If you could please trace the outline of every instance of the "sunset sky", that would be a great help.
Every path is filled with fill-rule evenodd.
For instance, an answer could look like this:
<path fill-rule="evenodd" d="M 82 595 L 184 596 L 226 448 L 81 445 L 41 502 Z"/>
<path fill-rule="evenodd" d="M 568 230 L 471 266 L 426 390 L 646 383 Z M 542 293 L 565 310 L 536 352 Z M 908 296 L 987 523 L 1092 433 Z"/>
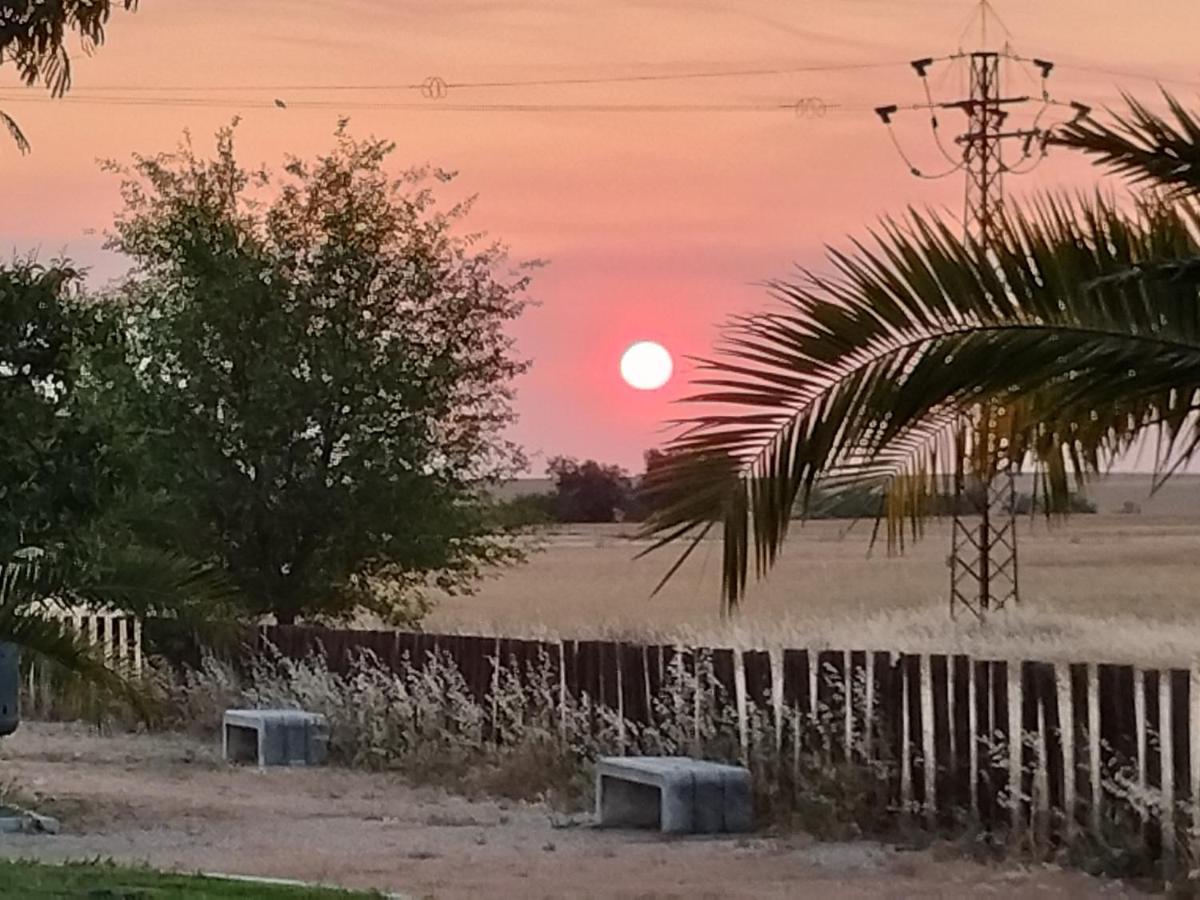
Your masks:
<path fill-rule="evenodd" d="M 478 193 L 472 226 L 508 241 L 515 257 L 548 260 L 533 284 L 537 302 L 513 331 L 534 368 L 518 384 L 521 421 L 513 435 L 530 450 L 538 474 L 546 456 L 564 453 L 640 468 L 642 451 L 662 441 L 661 423 L 682 411 L 670 402 L 686 394 L 690 365 L 679 357 L 708 353 L 724 317 L 770 303 L 759 281 L 788 275 L 794 265 L 822 266 L 822 246 L 862 232 L 877 216 L 913 205 L 959 208 L 962 180 L 920 181 L 908 175 L 872 107 L 922 101 L 921 85 L 906 60 L 979 48 L 980 34 L 972 0 L 842 0 L 713 2 L 584 0 L 203 0 L 143 0 L 137 14 L 115 14 L 103 49 L 75 63 L 75 88 L 65 101 L 20 86 L 10 67 L 0 67 L 0 106 L 18 119 L 34 146 L 28 157 L 0 142 L 0 241 L 6 251 L 69 256 L 90 267 L 96 285 L 121 273 L 124 264 L 99 248 L 117 203 L 117 181 L 99 170 L 96 159 L 171 149 L 186 127 L 202 142 L 237 114 L 242 159 L 276 165 L 286 151 L 305 156 L 326 149 L 339 115 L 351 116 L 352 131 L 396 140 L 396 166 L 429 162 L 461 173 L 447 199 Z M 1200 87 L 1200 5 L 1194 0 L 994 0 L 1010 36 L 992 22 L 988 42 L 1058 62 L 1049 84 L 1054 96 L 1100 106 L 1117 101 L 1121 87 L 1150 99 L 1157 79 L 1191 103 Z M 621 350 L 641 338 L 661 342 L 676 356 L 676 377 L 660 391 L 637 392 L 619 380 Z M 852 65 L 871 68 L 582 84 L 451 87 L 442 100 L 427 100 L 412 86 L 431 76 L 454 82 L 596 79 Z M 1053 158 L 1031 175 L 1008 182 L 1010 196 L 1055 186 L 1090 187 L 1097 176 L 1080 161 Z M 911 112 L 899 117 L 897 135 L 919 165 L 940 169 L 925 119 Z M 943 63 L 930 81 L 945 100 L 960 95 L 961 69 Z M 818 96 L 831 108 L 822 118 L 803 118 L 780 106 Z M 1016 67 L 1007 74 L 1012 93 L 1037 89 Z M 674 107 L 628 112 L 608 106 Z"/>

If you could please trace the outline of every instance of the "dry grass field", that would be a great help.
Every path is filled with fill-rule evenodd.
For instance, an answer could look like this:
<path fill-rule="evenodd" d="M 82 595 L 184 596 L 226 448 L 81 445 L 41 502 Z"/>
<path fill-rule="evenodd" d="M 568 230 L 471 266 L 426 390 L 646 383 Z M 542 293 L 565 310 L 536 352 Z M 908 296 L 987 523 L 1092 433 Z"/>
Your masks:
<path fill-rule="evenodd" d="M 869 557 L 871 523 L 813 522 L 797 528 L 778 567 L 765 582 L 755 586 L 739 615 L 723 621 L 718 604 L 720 541 L 705 541 L 659 595 L 651 597 L 654 585 L 673 560 L 674 547 L 635 560 L 643 546 L 629 526 L 567 526 L 539 536 L 540 547 L 525 565 L 487 580 L 474 596 L 441 598 L 427 628 L 518 636 L 611 636 L 702 641 L 717 645 L 952 650 L 998 656 L 1188 665 L 1200 659 L 1200 476 L 1182 477 L 1151 499 L 1146 477 L 1114 476 L 1091 491 L 1101 511 L 1050 526 L 1042 519 L 1019 521 L 1021 605 L 980 624 L 967 615 L 948 616 L 948 523 L 932 523 L 923 541 L 890 559 L 882 542 Z M 1116 513 L 1127 500 L 1141 504 L 1139 514 Z"/>

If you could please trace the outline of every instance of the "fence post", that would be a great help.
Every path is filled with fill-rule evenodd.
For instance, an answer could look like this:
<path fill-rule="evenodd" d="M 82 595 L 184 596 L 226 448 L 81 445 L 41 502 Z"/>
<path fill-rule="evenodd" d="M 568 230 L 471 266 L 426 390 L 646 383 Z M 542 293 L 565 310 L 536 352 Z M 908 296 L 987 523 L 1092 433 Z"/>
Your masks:
<path fill-rule="evenodd" d="M 623 643 L 616 643 L 612 645 L 615 649 L 616 679 L 616 690 L 617 696 L 616 709 L 618 717 L 618 742 L 621 756 L 626 755 L 626 733 L 624 707 L 623 662 Z"/>
<path fill-rule="evenodd" d="M 812 651 L 808 651 L 809 659 L 808 673 L 809 687 L 809 696 L 812 724 L 821 740 L 821 744 L 827 761 L 830 755 L 829 737 L 827 727 L 827 722 L 821 718 L 819 708 L 819 670 L 820 664 L 819 653 Z"/>
<path fill-rule="evenodd" d="M 646 701 L 646 726 L 654 727 L 655 721 L 653 702 L 653 694 L 651 686 L 650 665 L 650 659 L 647 648 L 644 644 L 642 648 L 643 668 L 643 676 Z M 661 674 L 658 682 L 661 683 Z"/>
<path fill-rule="evenodd" d="M 924 795 L 922 799 L 926 818 L 931 828 L 935 823 L 937 804 L 936 780 L 937 768 L 936 749 L 934 735 L 935 724 L 931 664 L 931 656 L 920 653 L 918 670 L 921 716 Z"/>
<path fill-rule="evenodd" d="M 1035 750 L 1033 787 L 1034 801 L 1031 806 L 1035 811 L 1034 836 L 1035 846 L 1042 848 L 1041 841 L 1045 840 L 1048 846 L 1050 835 L 1050 817 L 1047 728 L 1046 722 L 1045 699 L 1037 692 L 1035 699 L 1037 714 L 1037 732 L 1035 740 Z"/>
<path fill-rule="evenodd" d="M 128 673 L 127 662 L 128 664 L 128 621 L 127 617 L 123 616 L 117 620 L 117 653 L 119 662 L 123 673 Z"/>
<path fill-rule="evenodd" d="M 852 655 L 850 651 L 843 651 L 843 689 L 844 749 L 846 761 L 851 762 L 852 755 L 854 723 L 853 714 L 853 704 L 854 684 L 852 662 Z"/>
<path fill-rule="evenodd" d="M 1134 666 L 1133 675 L 1134 713 L 1136 736 L 1137 772 L 1137 783 L 1140 797 L 1146 797 L 1147 779 L 1147 739 L 1146 716 L 1146 695 L 1143 669 Z M 1139 802 L 1137 812 L 1144 825 L 1148 822 L 1146 805 Z"/>
<path fill-rule="evenodd" d="M 735 664 L 733 668 L 735 701 L 739 736 L 739 743 L 742 763 L 746 763 L 749 757 L 745 663 L 744 653 L 739 650 L 735 650 Z"/>
<path fill-rule="evenodd" d="M 491 700 L 490 704 L 493 741 L 499 746 L 500 740 L 500 734 L 498 724 L 498 700 L 500 677 L 500 672 L 502 664 L 501 655 L 501 640 L 497 637 L 494 643 L 495 661 L 492 669 Z"/>
<path fill-rule="evenodd" d="M 1159 732 L 1162 805 L 1161 819 L 1162 843 L 1164 858 L 1164 870 L 1168 879 L 1174 879 L 1176 851 L 1174 772 L 1174 736 L 1171 683 L 1171 669 L 1160 670 L 1158 681 L 1159 689 Z"/>
<path fill-rule="evenodd" d="M 1091 824 L 1094 833 L 1098 836 L 1101 831 L 1101 818 L 1102 796 L 1100 748 L 1101 739 L 1098 665 L 1090 662 L 1087 666 L 1089 763 L 1089 773 L 1092 797 L 1091 811 Z"/>
<path fill-rule="evenodd" d="M 792 756 L 793 778 L 793 794 L 798 787 L 800 772 L 801 748 L 802 733 L 801 735 L 801 722 L 802 714 L 799 707 L 793 707 L 793 739 Z"/>
<path fill-rule="evenodd" d="M 875 652 L 868 651 L 865 655 L 865 679 L 863 733 L 863 745 L 862 749 L 863 757 L 867 762 L 873 758 L 874 719 L 875 709 L 875 676 L 874 672 Z"/>
<path fill-rule="evenodd" d="M 978 695 L 979 687 L 976 677 L 976 665 L 974 659 L 970 659 L 967 666 L 967 685 L 969 744 L 968 751 L 969 763 L 969 800 L 972 814 L 979 815 L 979 750 Z"/>
<path fill-rule="evenodd" d="M 1191 812 L 1190 832 L 1192 836 L 1192 860 L 1200 860 L 1200 663 L 1193 663 L 1190 672 L 1189 695 L 1189 761 Z"/>
<path fill-rule="evenodd" d="M 905 815 L 912 811 L 912 765 L 910 744 L 911 736 L 911 729 L 908 697 L 911 690 L 909 682 L 907 667 L 904 663 L 904 657 L 899 655 L 900 704 L 901 708 L 901 734 L 900 738 L 901 760 L 900 785 L 901 805 Z"/>
<path fill-rule="evenodd" d="M 1063 793 L 1063 805 L 1066 821 L 1066 834 L 1068 841 L 1072 839 L 1077 828 L 1076 817 L 1077 796 L 1076 791 L 1074 710 L 1069 667 L 1064 664 L 1056 663 L 1054 667 L 1059 713 L 1060 744 L 1062 748 L 1064 788 Z"/>
<path fill-rule="evenodd" d="M 1022 757 L 1024 741 L 1024 733 L 1022 720 L 1023 692 L 1020 661 L 1008 660 L 1006 667 L 1007 675 L 1008 737 L 1008 782 L 1009 802 L 1011 806 L 1011 824 L 1014 835 L 1022 829 L 1021 813 L 1022 809 Z"/>
<path fill-rule="evenodd" d="M 693 648 L 692 652 L 694 681 L 693 712 L 693 739 L 692 756 L 699 758 L 702 754 L 701 749 L 701 718 L 703 706 L 703 697 L 704 687 L 701 674 L 701 654 L 698 648 Z"/>
<path fill-rule="evenodd" d="M 949 764 L 956 777 L 961 770 L 961 761 L 958 753 L 956 732 L 957 728 L 955 696 L 955 655 L 947 653 L 946 658 L 947 723 Z M 953 786 L 952 790 L 956 792 L 957 788 Z"/>
<path fill-rule="evenodd" d="M 775 729 L 775 749 L 777 760 L 780 761 L 783 747 L 783 733 L 785 725 L 783 707 L 783 654 L 780 648 L 772 646 L 768 648 L 770 664 L 771 684 L 771 698 Z"/>
<path fill-rule="evenodd" d="M 567 698 L 565 654 L 564 642 L 560 639 L 557 643 L 559 660 L 559 723 L 560 741 L 565 741 L 566 733 Z"/>

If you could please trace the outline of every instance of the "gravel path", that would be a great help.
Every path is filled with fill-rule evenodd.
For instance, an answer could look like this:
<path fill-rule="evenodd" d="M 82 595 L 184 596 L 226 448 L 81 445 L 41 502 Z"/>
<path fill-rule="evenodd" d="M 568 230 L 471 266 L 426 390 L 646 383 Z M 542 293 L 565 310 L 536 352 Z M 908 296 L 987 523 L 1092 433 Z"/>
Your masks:
<path fill-rule="evenodd" d="M 651 833 L 595 830 L 582 821 L 565 821 L 537 805 L 471 801 L 436 790 L 412 787 L 391 776 L 335 769 L 258 771 L 224 766 L 213 746 L 178 736 L 102 735 L 81 726 L 24 723 L 18 733 L 0 742 L 0 780 L 43 795 L 43 809 L 61 816 L 65 830 L 59 836 L 0 836 L 0 856 L 57 860 L 99 856 L 169 868 L 292 878 L 433 897 L 953 897 L 1124 896 L 1118 885 L 1052 869 L 990 868 L 929 853 L 901 852 L 873 843 L 819 844 L 800 837 L 664 839 Z"/>

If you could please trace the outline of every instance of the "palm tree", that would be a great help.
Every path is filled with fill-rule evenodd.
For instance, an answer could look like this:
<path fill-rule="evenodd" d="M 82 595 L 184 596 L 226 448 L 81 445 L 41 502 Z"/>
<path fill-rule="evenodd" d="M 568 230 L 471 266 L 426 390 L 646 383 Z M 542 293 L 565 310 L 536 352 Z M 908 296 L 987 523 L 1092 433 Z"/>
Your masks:
<path fill-rule="evenodd" d="M 42 81 L 55 97 L 61 96 L 69 89 L 71 82 L 71 66 L 65 38 L 72 32 L 78 33 L 86 52 L 103 43 L 107 23 L 114 5 L 121 5 L 128 11 L 136 8 L 138 0 L 57 0 L 53 3 L 42 0 L 7 0 L 0 12 L 0 60 L 12 62 L 19 70 L 22 80 L 29 85 Z M 6 113 L 0 112 L 0 121 L 7 129 L 22 153 L 30 149 L 29 143 L 16 121 Z"/>
<path fill-rule="evenodd" d="M 867 240 L 828 253 L 833 274 L 802 271 L 797 279 L 770 283 L 778 307 L 732 321 L 715 358 L 701 361 L 700 390 L 689 400 L 718 408 L 689 417 L 670 447 L 672 464 L 660 467 L 649 488 L 663 499 L 644 530 L 658 546 L 690 537 L 684 556 L 715 526 L 724 536 L 723 601 L 734 608 L 744 595 L 752 556 L 759 577 L 775 563 L 796 508 L 803 510 L 814 484 L 882 491 L 891 542 L 920 531 L 921 521 L 964 458 L 984 476 L 1004 466 L 1034 466 L 1052 511 L 1065 509 L 1072 475 L 1081 482 L 1149 434 L 1158 435 L 1157 472 L 1164 477 L 1194 456 L 1200 444 L 1200 175 L 1200 122 L 1169 96 L 1166 118 L 1127 98 L 1129 110 L 1108 125 L 1086 120 L 1064 127 L 1054 141 L 1082 151 L 1150 191 L 1124 204 L 1107 197 L 1048 196 L 1007 212 L 984 248 L 935 214 L 910 211 L 902 220 L 885 219 Z"/>
<path fill-rule="evenodd" d="M 11 732 L 16 724 L 15 703 L 20 653 L 73 674 L 94 685 L 140 705 L 141 696 L 128 671 L 98 654 L 95 648 L 69 625 L 67 613 L 83 608 L 96 610 L 113 609 L 139 617 L 168 616 L 212 633 L 233 620 L 236 589 L 223 573 L 174 553 L 136 546 L 108 549 L 85 562 L 78 556 L 55 559 L 40 552 L 22 553 L 0 566 L 0 648 L 17 648 L 0 654 L 0 703 L 10 714 L 0 716 L 0 734 Z"/>

